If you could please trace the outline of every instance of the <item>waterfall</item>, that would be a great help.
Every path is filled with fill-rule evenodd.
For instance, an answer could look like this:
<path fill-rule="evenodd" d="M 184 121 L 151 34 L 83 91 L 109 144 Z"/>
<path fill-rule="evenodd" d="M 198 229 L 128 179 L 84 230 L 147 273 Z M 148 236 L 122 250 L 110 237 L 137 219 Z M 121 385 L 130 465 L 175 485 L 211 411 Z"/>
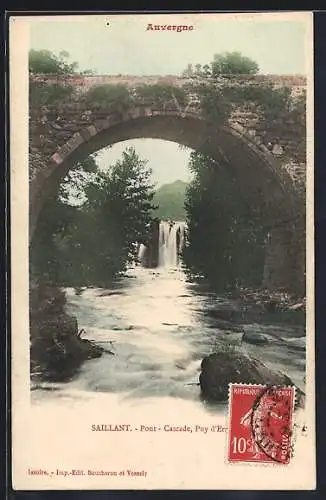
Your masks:
<path fill-rule="evenodd" d="M 138 253 L 138 260 L 142 265 L 143 263 L 143 262 L 147 248 L 144 244 L 141 243 L 139 246 Z"/>
<path fill-rule="evenodd" d="M 182 250 L 184 244 L 185 224 L 184 222 L 171 222 L 161 221 L 159 228 L 159 250 L 158 265 L 161 267 L 176 267 L 179 262 L 179 254 Z"/>

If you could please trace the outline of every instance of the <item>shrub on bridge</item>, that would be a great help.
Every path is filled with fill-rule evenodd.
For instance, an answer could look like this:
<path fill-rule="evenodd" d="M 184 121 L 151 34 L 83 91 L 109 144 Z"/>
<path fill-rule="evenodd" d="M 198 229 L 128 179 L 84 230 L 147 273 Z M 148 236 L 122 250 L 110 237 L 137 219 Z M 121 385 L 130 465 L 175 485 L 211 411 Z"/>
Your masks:
<path fill-rule="evenodd" d="M 37 107 L 39 106 L 52 104 L 69 99 L 72 95 L 74 91 L 74 87 L 72 85 L 63 83 L 51 83 L 51 84 L 40 82 L 30 82 L 29 92 L 30 104 Z"/>
<path fill-rule="evenodd" d="M 138 99 L 145 102 L 153 105 L 157 104 L 161 106 L 169 102 L 173 102 L 179 104 L 181 106 L 185 106 L 187 102 L 187 95 L 186 91 L 182 88 L 171 85 L 165 84 L 154 84 L 152 85 L 143 85 L 136 88 L 134 93 L 136 100 Z"/>
<path fill-rule="evenodd" d="M 218 123 L 223 122 L 229 118 L 231 112 L 234 107 L 241 106 L 247 103 L 254 105 L 257 110 L 260 109 L 265 118 L 271 118 L 271 116 L 278 115 L 283 112 L 289 112 L 291 105 L 291 89 L 287 87 L 278 88 L 268 85 L 257 84 L 248 82 L 239 84 L 235 83 L 231 84 L 225 81 L 223 82 L 203 83 L 193 86 L 193 90 L 200 96 L 201 106 L 204 115 L 209 118 Z"/>
<path fill-rule="evenodd" d="M 201 109 L 204 116 L 209 120 L 218 125 L 225 122 L 229 117 L 232 109 L 232 102 L 221 87 L 217 87 L 213 84 L 207 83 L 203 83 L 205 84 L 193 85 L 193 91 L 199 96 Z"/>
<path fill-rule="evenodd" d="M 265 114 L 279 114 L 279 112 L 286 111 L 289 109 L 291 94 L 291 89 L 287 87 L 276 88 L 271 85 L 254 84 L 250 84 L 236 86 L 232 89 L 233 99 L 236 102 L 253 102 L 262 109 Z"/>
<path fill-rule="evenodd" d="M 124 85 L 118 84 L 104 84 L 93 87 L 89 89 L 86 95 L 86 103 L 89 105 L 105 107 L 110 106 L 119 105 L 123 107 L 128 107 L 132 99 L 128 90 Z"/>

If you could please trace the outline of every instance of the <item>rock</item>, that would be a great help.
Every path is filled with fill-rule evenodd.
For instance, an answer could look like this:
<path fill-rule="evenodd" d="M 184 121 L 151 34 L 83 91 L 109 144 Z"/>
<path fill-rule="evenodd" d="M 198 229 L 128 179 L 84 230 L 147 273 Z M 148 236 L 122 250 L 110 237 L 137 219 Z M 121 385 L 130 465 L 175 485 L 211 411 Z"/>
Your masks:
<path fill-rule="evenodd" d="M 244 330 L 242 326 L 234 324 L 234 323 L 224 320 L 217 319 L 207 327 L 214 329 L 216 328 L 224 331 L 241 333 L 245 331 Z"/>
<path fill-rule="evenodd" d="M 303 310 L 304 308 L 304 303 L 298 303 L 293 305 L 292 305 L 287 309 L 292 310 Z"/>
<path fill-rule="evenodd" d="M 242 341 L 242 337 L 243 333 L 241 332 L 236 332 L 224 330 L 224 331 L 219 333 L 217 338 L 216 341 L 220 341 L 225 343 L 226 344 L 236 346 L 234 345 L 240 346 Z"/>
<path fill-rule="evenodd" d="M 244 331 L 243 327 L 230 322 L 218 320 L 218 321 L 215 322 L 215 326 L 220 329 L 227 331 L 235 332 L 240 333 L 244 332 Z"/>
<path fill-rule="evenodd" d="M 101 357 L 104 351 L 109 353 L 110 354 L 115 354 L 110 351 L 106 350 L 100 346 L 91 341 L 86 339 L 82 339 L 81 342 L 81 347 L 83 354 L 84 355 L 86 359 L 91 359 Z"/>
<path fill-rule="evenodd" d="M 65 312 L 64 307 L 66 299 L 64 293 L 56 287 L 44 285 L 35 287 L 32 283 L 31 290 L 30 337 L 30 361 L 31 375 L 38 375 L 41 379 L 56 380 L 63 380 L 72 376 L 83 361 L 101 356 L 105 349 L 88 340 L 80 338 L 82 331 L 78 333 L 78 326 L 77 319 Z"/>
<path fill-rule="evenodd" d="M 121 291 L 115 290 L 117 291 L 107 291 L 100 294 L 101 297 L 110 296 L 119 295 L 123 295 L 123 292 Z"/>
<path fill-rule="evenodd" d="M 129 325 L 125 326 L 119 325 L 115 325 L 117 326 L 112 326 L 111 329 L 113 331 L 129 331 L 134 329 L 136 327 L 133 325 Z"/>
<path fill-rule="evenodd" d="M 274 144 L 272 151 L 272 155 L 273 154 L 277 156 L 281 155 L 285 152 L 284 151 L 282 146 L 278 144 Z"/>
<path fill-rule="evenodd" d="M 269 339 L 264 334 L 258 333 L 254 331 L 245 331 L 245 332 L 242 337 L 242 342 L 245 342 L 256 345 L 264 345 L 269 343 Z"/>
<path fill-rule="evenodd" d="M 264 306 L 267 312 L 275 312 L 279 307 L 279 302 L 276 300 L 270 299 L 264 303 Z"/>
<path fill-rule="evenodd" d="M 222 321 L 232 321 L 232 319 L 234 319 L 235 314 L 239 314 L 239 310 L 227 309 L 209 309 L 204 311 L 204 313 L 209 315 L 210 317 L 215 318 Z"/>
<path fill-rule="evenodd" d="M 185 365 L 180 362 L 176 362 L 175 365 L 175 367 L 181 370 L 186 370 L 186 369 Z"/>
<path fill-rule="evenodd" d="M 265 307 L 260 304 L 249 304 L 233 309 L 212 309 L 204 312 L 209 316 L 219 321 L 226 321 L 230 324 L 239 323 L 243 324 L 246 323 L 250 323 L 259 321 L 263 316 L 265 312 Z"/>
<path fill-rule="evenodd" d="M 208 401 L 227 401 L 228 397 L 228 383 L 246 383 L 276 385 L 294 385 L 291 379 L 281 372 L 274 371 L 267 367 L 262 362 L 243 353 L 230 351 L 223 351 L 214 353 L 204 358 L 201 364 L 201 371 L 199 379 L 202 397 Z"/>

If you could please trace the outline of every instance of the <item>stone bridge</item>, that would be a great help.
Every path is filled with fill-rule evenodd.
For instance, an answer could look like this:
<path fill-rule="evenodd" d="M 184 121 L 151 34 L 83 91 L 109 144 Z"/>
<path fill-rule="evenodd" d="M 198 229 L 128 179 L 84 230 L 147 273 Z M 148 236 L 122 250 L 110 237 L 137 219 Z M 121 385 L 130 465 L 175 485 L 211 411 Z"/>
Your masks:
<path fill-rule="evenodd" d="M 232 104 L 230 112 L 226 119 L 216 124 L 203 112 L 198 88 L 202 85 L 207 85 L 208 80 L 170 76 L 161 77 L 157 76 L 140 77 L 124 76 L 76 76 L 60 77 L 48 75 L 32 75 L 30 81 L 30 107 L 29 122 L 30 144 L 30 242 L 37 226 L 38 217 L 47 199 L 57 192 L 61 180 L 76 162 L 105 147 L 121 141 L 137 138 L 156 138 L 175 142 L 193 149 L 205 152 L 215 159 L 217 167 L 227 171 L 234 195 L 242 198 L 245 205 L 267 230 L 266 261 L 263 284 L 271 288 L 304 289 L 305 249 L 305 123 L 297 124 L 289 110 L 278 110 L 266 120 L 257 104 L 250 102 Z M 260 75 L 255 77 L 242 75 L 232 79 L 223 77 L 211 84 L 217 88 L 270 85 L 275 88 L 288 87 L 291 91 L 291 101 L 295 102 L 306 86 L 306 79 L 301 76 Z M 90 92 L 99 87 L 126 89 L 124 95 L 112 100 L 100 98 Z M 164 98 L 146 93 L 146 88 L 154 89 L 159 86 L 168 89 L 168 95 L 164 93 Z M 58 97 L 52 100 L 47 97 L 47 89 L 65 89 Z"/>

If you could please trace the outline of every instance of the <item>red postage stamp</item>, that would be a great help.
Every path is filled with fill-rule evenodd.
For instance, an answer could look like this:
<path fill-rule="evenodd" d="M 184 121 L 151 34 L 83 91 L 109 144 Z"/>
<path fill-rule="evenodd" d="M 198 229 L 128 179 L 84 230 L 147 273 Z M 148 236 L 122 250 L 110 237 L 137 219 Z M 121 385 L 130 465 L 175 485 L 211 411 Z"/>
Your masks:
<path fill-rule="evenodd" d="M 295 387 L 283 387 L 243 384 L 231 384 L 229 402 L 230 407 L 229 422 L 228 462 L 272 462 L 282 464 L 288 464 L 291 458 L 292 446 L 292 434 L 295 393 Z"/>

